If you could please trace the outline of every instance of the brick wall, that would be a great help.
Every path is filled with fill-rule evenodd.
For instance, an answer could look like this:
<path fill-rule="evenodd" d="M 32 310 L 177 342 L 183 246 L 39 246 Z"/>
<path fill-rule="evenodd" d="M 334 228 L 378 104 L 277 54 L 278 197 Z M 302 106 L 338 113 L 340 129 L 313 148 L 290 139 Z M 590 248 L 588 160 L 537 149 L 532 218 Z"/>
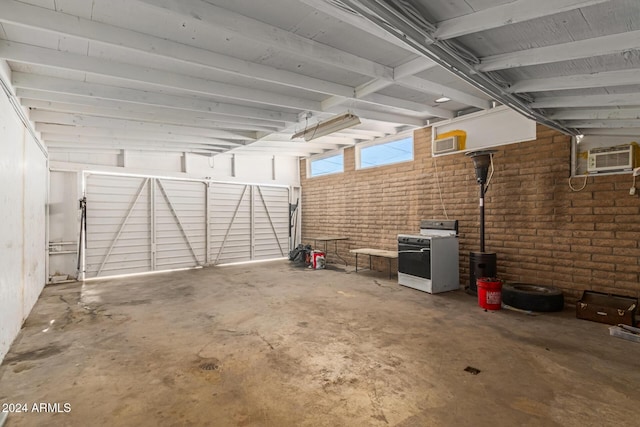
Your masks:
<path fill-rule="evenodd" d="M 585 189 L 574 193 L 568 185 L 570 166 L 570 137 L 538 125 L 537 140 L 498 147 L 494 159 L 495 171 L 485 201 L 486 227 L 486 251 L 498 253 L 497 273 L 503 280 L 552 285 L 562 288 L 568 300 L 574 300 L 586 289 L 640 297 L 640 197 L 628 195 L 632 181 L 631 174 L 588 177 Z M 415 161 L 356 171 L 354 147 L 344 151 L 345 173 L 307 179 L 305 159 L 301 161 L 302 209 L 302 236 L 346 235 L 350 240 L 339 243 L 339 251 L 353 266 L 354 259 L 348 253 L 349 248 L 366 247 L 397 250 L 397 234 L 418 234 L 420 219 L 443 218 L 459 219 L 460 228 L 460 278 L 462 287 L 469 282 L 469 251 L 479 251 L 479 222 L 478 191 L 472 161 L 462 154 L 431 158 L 430 127 L 414 133 Z M 387 260 L 378 260 L 377 268 L 386 272 Z M 572 182 L 575 188 L 581 188 L 583 178 L 575 178 Z"/>

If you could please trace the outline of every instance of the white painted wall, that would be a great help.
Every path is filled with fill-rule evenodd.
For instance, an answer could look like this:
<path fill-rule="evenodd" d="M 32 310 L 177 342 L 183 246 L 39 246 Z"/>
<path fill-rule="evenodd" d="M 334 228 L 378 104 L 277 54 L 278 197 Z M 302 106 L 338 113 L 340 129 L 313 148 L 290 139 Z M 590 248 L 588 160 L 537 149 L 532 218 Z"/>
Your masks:
<path fill-rule="evenodd" d="M 4 93 L 0 90 L 0 363 L 4 357 L 43 288 L 45 283 L 46 269 L 46 241 L 47 159 L 26 131 Z"/>
<path fill-rule="evenodd" d="M 248 154 L 239 153 L 234 155 L 228 154 L 219 154 L 214 157 L 209 157 L 187 154 L 186 161 L 187 173 L 201 177 L 209 177 L 215 180 L 245 182 L 264 184 L 273 184 L 295 186 L 299 186 L 299 180 L 298 167 L 299 161 L 297 157 Z M 232 163 L 236 164 L 232 170 Z"/>
<path fill-rule="evenodd" d="M 75 153 L 51 152 L 49 156 L 52 167 L 57 169 L 106 171 L 120 173 L 155 175 L 161 175 L 185 178 L 208 179 L 219 181 L 261 184 L 271 184 L 293 186 L 300 186 L 298 168 L 299 162 L 298 157 L 263 155 L 239 153 L 234 155 L 228 154 L 219 154 L 211 157 L 187 153 L 159 153 L 139 152 L 132 150 L 127 150 L 123 153 Z"/>
<path fill-rule="evenodd" d="M 64 280 L 64 276 L 71 279 L 75 279 L 77 275 L 77 243 L 79 236 L 79 230 L 80 212 L 79 207 L 80 191 L 80 173 L 59 171 L 52 170 L 49 177 L 51 191 L 49 195 L 49 223 L 54 225 L 49 227 L 49 240 L 50 244 L 49 261 L 49 277 L 55 277 Z"/>
<path fill-rule="evenodd" d="M 106 166 L 121 166 L 121 155 L 119 151 L 115 151 L 104 153 L 88 152 L 50 152 L 49 157 L 50 161 L 56 161 L 64 163 L 79 164 L 86 164 Z"/>

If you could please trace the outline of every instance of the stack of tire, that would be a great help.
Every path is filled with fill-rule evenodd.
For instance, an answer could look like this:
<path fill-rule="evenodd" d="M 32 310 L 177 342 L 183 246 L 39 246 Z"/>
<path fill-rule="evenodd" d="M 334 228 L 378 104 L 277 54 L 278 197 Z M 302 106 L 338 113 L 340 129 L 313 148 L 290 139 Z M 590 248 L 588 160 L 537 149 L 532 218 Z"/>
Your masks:
<path fill-rule="evenodd" d="M 561 311 L 564 307 L 564 297 L 561 290 L 554 287 L 537 285 L 522 283 L 505 283 L 502 287 L 502 302 L 506 305 L 522 310 L 540 312 L 552 312 Z"/>

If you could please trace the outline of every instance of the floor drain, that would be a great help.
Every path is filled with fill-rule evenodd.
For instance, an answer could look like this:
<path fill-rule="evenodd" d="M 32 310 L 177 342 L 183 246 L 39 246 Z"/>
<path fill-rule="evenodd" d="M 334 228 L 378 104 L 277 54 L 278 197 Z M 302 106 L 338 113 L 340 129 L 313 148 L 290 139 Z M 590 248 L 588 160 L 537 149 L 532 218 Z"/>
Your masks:
<path fill-rule="evenodd" d="M 219 365 L 215 363 L 204 363 L 199 366 L 199 367 L 201 370 L 208 371 L 214 371 L 219 369 Z"/>

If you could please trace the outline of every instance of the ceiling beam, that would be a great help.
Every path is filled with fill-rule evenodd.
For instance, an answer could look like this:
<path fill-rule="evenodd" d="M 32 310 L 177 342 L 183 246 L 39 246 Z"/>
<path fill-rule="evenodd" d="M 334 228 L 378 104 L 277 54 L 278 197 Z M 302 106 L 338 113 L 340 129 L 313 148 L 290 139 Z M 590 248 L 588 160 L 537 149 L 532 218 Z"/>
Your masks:
<path fill-rule="evenodd" d="M 357 115 L 362 119 L 365 119 L 390 123 L 397 125 L 407 125 L 415 127 L 421 127 L 425 126 L 426 119 L 407 116 L 390 112 L 380 112 L 358 107 L 348 109 L 352 112 Z"/>
<path fill-rule="evenodd" d="M 370 95 L 395 84 L 399 81 L 414 74 L 424 71 L 437 66 L 435 62 L 427 58 L 422 57 L 418 57 L 394 68 L 394 80 L 384 79 L 381 78 L 373 79 L 355 88 L 353 97 L 334 96 L 322 101 L 322 108 L 326 110 L 336 106 L 341 105 L 349 101 L 353 98 L 358 99 L 363 99 Z M 438 117 L 447 118 L 448 111 L 444 110 L 440 111 L 432 109 L 430 115 Z M 400 99 L 388 98 L 396 103 L 404 101 Z M 415 111 L 421 111 L 425 108 L 423 106 Z M 446 114 L 441 116 L 438 114 Z"/>
<path fill-rule="evenodd" d="M 635 128 L 613 129 L 609 128 L 605 129 L 595 129 L 597 128 L 589 129 L 585 129 L 584 132 L 585 135 L 615 136 L 623 136 L 635 138 L 640 134 L 640 126 Z"/>
<path fill-rule="evenodd" d="M 319 143 L 327 143 L 348 146 L 354 145 L 362 138 L 358 138 L 351 135 L 346 134 L 342 134 L 338 132 L 332 134 L 318 138 L 317 138 L 312 141 Z M 299 140 L 301 143 L 303 140 L 301 137 Z"/>
<path fill-rule="evenodd" d="M 299 119 L 296 114 L 218 102 L 214 102 L 196 98 L 162 94 L 140 90 L 124 88 L 93 83 L 82 82 L 40 75 L 17 72 L 12 72 L 12 83 L 15 88 L 21 89 L 33 89 L 41 91 L 58 93 L 110 100 L 161 107 L 168 107 L 190 111 L 211 112 L 232 116 L 237 116 L 267 120 L 295 122 Z"/>
<path fill-rule="evenodd" d="M 408 113 L 413 113 L 418 112 L 432 117 L 449 118 L 454 118 L 454 112 L 437 107 L 434 107 L 420 103 L 391 97 L 375 93 L 371 93 L 359 101 L 364 102 L 371 102 L 378 105 L 383 104 L 398 109 L 404 110 Z"/>
<path fill-rule="evenodd" d="M 405 126 L 399 126 L 393 123 L 389 123 L 366 119 L 361 117 L 361 125 L 364 129 L 381 132 L 387 135 L 390 135 L 398 133 L 399 128 L 403 128 Z M 421 127 L 425 125 L 426 121 L 422 121 L 421 125 L 416 127 Z M 409 127 L 414 127 L 413 125 Z"/>
<path fill-rule="evenodd" d="M 236 131 L 235 132 L 218 129 L 206 129 L 194 127 L 154 123 L 131 120 L 106 118 L 80 114 L 60 113 L 33 110 L 30 115 L 30 119 L 35 122 L 54 123 L 75 126 L 96 127 L 111 128 L 134 131 L 136 130 L 197 136 L 245 141 L 255 140 L 256 133 Z"/>
<path fill-rule="evenodd" d="M 402 86 L 425 93 L 434 95 L 434 98 L 445 96 L 454 101 L 483 109 L 489 109 L 491 106 L 490 101 L 478 97 L 458 90 L 453 89 L 443 85 L 413 76 L 402 79 L 397 82 Z"/>
<path fill-rule="evenodd" d="M 310 143 L 318 148 L 333 149 L 345 146 L 349 146 L 354 144 L 354 142 L 348 143 L 340 143 L 335 141 L 331 142 L 321 139 L 317 139 L 310 142 L 304 141 L 304 143 L 302 138 L 296 141 L 292 141 L 291 137 L 291 133 L 274 133 L 265 136 L 247 145 L 248 146 L 258 146 L 267 145 L 274 142 L 278 143 L 297 144 L 301 144 L 305 145 Z"/>
<path fill-rule="evenodd" d="M 402 43 L 399 40 L 365 19 L 360 15 L 355 12 L 351 12 L 325 0 L 299 0 L 303 3 L 311 7 L 337 19 L 349 25 L 403 49 L 407 49 L 407 46 Z M 424 61 L 429 61 L 425 57 Z"/>
<path fill-rule="evenodd" d="M 640 102 L 640 93 L 622 93 L 620 94 L 603 94 L 593 95 L 571 96 L 566 96 L 544 97 L 538 98 L 529 105 L 533 108 L 560 108 L 583 107 L 625 106 L 637 106 Z"/>
<path fill-rule="evenodd" d="M 184 145 L 180 146 L 163 144 L 148 145 L 133 142 L 121 141 L 105 141 L 100 143 L 100 145 L 95 145 L 79 142 L 69 142 L 57 141 L 47 145 L 48 149 L 72 152 L 85 151 L 94 151 L 129 150 L 140 151 L 163 152 L 184 152 L 208 154 L 217 154 L 225 152 L 214 148 L 210 148 Z"/>
<path fill-rule="evenodd" d="M 199 118 L 195 118 L 188 117 L 194 113 L 187 113 L 180 111 L 175 111 L 175 113 L 183 113 L 183 115 L 178 114 L 143 112 L 128 110 L 95 107 L 75 104 L 69 104 L 35 100 L 21 98 L 21 105 L 38 111 L 42 111 L 63 113 L 86 114 L 99 117 L 127 119 L 178 125 L 215 129 L 270 132 L 277 130 L 275 127 L 270 127 L 256 126 L 247 124 L 241 125 L 227 122 L 213 121 Z"/>
<path fill-rule="evenodd" d="M 73 136 L 89 138 L 97 137 L 104 138 L 112 138 L 156 142 L 166 142 L 189 143 L 203 144 L 211 146 L 224 147 L 242 146 L 243 144 L 231 141 L 221 139 L 187 135 L 178 135 L 159 132 L 143 131 L 125 130 L 91 127 L 82 127 L 44 123 L 36 122 L 36 130 L 40 132 L 46 141 L 63 140 L 69 136 Z"/>
<path fill-rule="evenodd" d="M 142 139 L 130 138 L 114 138 L 96 137 L 90 138 L 79 136 L 69 135 L 67 139 L 59 138 L 47 142 L 47 145 L 56 146 L 61 146 L 65 144 L 72 145 L 79 145 L 87 147 L 98 147 L 107 146 L 125 148 L 129 145 L 154 147 L 158 148 L 184 150 L 189 148 L 196 149 L 204 149 L 217 152 L 223 152 L 229 148 L 212 146 L 206 144 L 190 143 L 187 142 L 181 143 L 162 141 L 151 141 Z"/>
<path fill-rule="evenodd" d="M 93 137 L 73 135 L 68 135 L 65 137 L 58 135 L 50 136 L 50 138 L 45 140 L 48 147 L 53 146 L 71 145 L 76 146 L 112 147 L 117 148 L 126 148 L 130 146 L 143 146 L 152 148 L 155 147 L 160 151 L 169 149 L 177 151 L 183 151 L 190 149 L 207 150 L 217 152 L 224 152 L 236 147 L 224 147 L 206 144 L 201 144 L 184 141 L 182 142 L 154 141 L 145 139 L 129 138 L 103 137 Z"/>
<path fill-rule="evenodd" d="M 397 66 L 393 68 L 394 74 L 394 80 L 400 80 L 406 77 L 411 76 L 430 69 L 438 67 L 438 64 L 434 61 L 419 54 L 420 56 Z"/>
<path fill-rule="evenodd" d="M 518 81 L 512 84 L 508 90 L 511 93 L 536 92 L 544 91 L 561 90 L 578 89 L 598 87 L 617 86 L 640 84 L 640 72 L 635 68 L 630 70 L 608 71 L 596 73 L 545 78 L 524 80 Z"/>
<path fill-rule="evenodd" d="M 219 35 L 223 30 L 233 37 L 239 37 L 261 45 L 265 45 L 300 56 L 317 63 L 322 63 L 372 77 L 380 77 L 389 79 L 393 77 L 392 68 L 377 63 L 314 41 L 225 9 L 200 0 L 138 0 L 149 5 L 173 12 L 181 16 L 181 21 L 192 22 L 205 26 L 214 27 Z"/>
<path fill-rule="evenodd" d="M 347 86 L 260 64 L 242 60 L 200 48 L 145 34 L 132 30 L 82 18 L 12 0 L 2 0 L 2 14 L 0 14 L 0 21 L 24 27 L 47 31 L 52 33 L 100 43 L 169 60 L 178 63 L 194 65 L 245 77 L 255 80 L 271 82 L 291 87 L 333 95 L 350 96 L 353 92 L 353 88 Z"/>
<path fill-rule="evenodd" d="M 345 129 L 341 131 L 341 133 L 351 135 L 355 137 L 359 135 L 365 135 L 372 138 L 380 138 L 388 136 L 391 133 L 387 132 L 383 132 L 378 130 L 371 130 L 362 128 L 362 124 L 356 129 Z"/>
<path fill-rule="evenodd" d="M 274 149 L 270 150 L 266 148 L 258 150 L 249 150 L 242 148 L 238 148 L 229 151 L 228 154 L 246 154 L 261 155 L 259 154 L 268 155 L 273 155 L 275 154 L 280 155 L 284 155 L 298 157 L 307 157 L 315 153 L 303 150 L 297 150 L 289 149 L 291 150 L 279 149 Z"/>
<path fill-rule="evenodd" d="M 317 152 L 321 152 L 340 147 L 340 144 L 324 143 L 318 143 L 303 141 L 293 141 L 290 139 L 286 141 L 266 140 L 261 140 L 242 147 L 261 148 L 267 148 L 271 147 L 310 150 Z"/>
<path fill-rule="evenodd" d="M 136 65 L 123 63 L 100 58 L 81 55 L 19 43 L 0 40 L 0 57 L 6 60 L 67 70 L 84 72 L 96 75 L 153 85 L 160 87 L 176 89 L 189 93 L 222 97 L 229 99 L 280 107 L 314 111 L 320 111 L 320 103 L 313 101 L 262 90 L 234 85 Z"/>
<path fill-rule="evenodd" d="M 566 128 L 562 123 L 552 121 L 538 111 L 534 110 L 522 99 L 507 92 L 502 85 L 489 76 L 476 71 L 473 64 L 458 51 L 448 44 L 440 41 L 435 38 L 423 19 L 419 19 L 410 11 L 398 8 L 394 4 L 379 0 L 341 0 L 370 20 L 419 51 L 425 56 L 433 60 L 445 69 L 494 100 L 508 106 L 528 118 L 567 134 L 576 134 L 576 130 Z M 490 102 L 482 100 L 488 106 L 479 108 L 490 109 Z M 472 101 L 464 103 L 468 105 L 473 105 Z"/>
<path fill-rule="evenodd" d="M 217 123 L 223 124 L 223 128 L 263 131 L 281 129 L 287 125 L 285 121 L 272 121 L 220 114 L 203 111 L 189 111 L 168 107 L 146 105 L 74 95 L 28 89 L 17 89 L 17 95 L 21 100 L 22 106 L 61 112 L 82 113 L 118 118 L 137 118 L 148 121 L 179 122 L 174 124 L 198 125 L 196 123 L 208 123 L 210 127 L 218 127 Z"/>
<path fill-rule="evenodd" d="M 584 109 L 576 109 L 558 110 L 549 114 L 550 118 L 561 120 L 613 120 L 636 119 L 640 120 L 640 108 L 626 108 L 622 109 L 613 107 L 614 108 Z"/>
<path fill-rule="evenodd" d="M 380 121 L 390 123 L 396 125 L 406 125 L 416 127 L 421 127 L 425 125 L 426 120 L 422 118 L 418 118 L 414 116 L 407 115 L 386 111 L 382 112 L 368 109 L 357 106 L 349 107 L 349 111 L 359 116 L 361 120 L 366 119 L 372 121 Z M 336 114 L 344 112 L 344 107 L 338 106 L 334 106 L 325 110 Z M 304 123 L 298 123 L 298 127 L 304 126 Z"/>
<path fill-rule="evenodd" d="M 534 1 L 526 0 L 517 0 L 512 2 L 436 23 L 437 28 L 433 35 L 436 39 L 443 40 L 492 29 L 577 9 L 610 1 L 608 0 L 538 0 Z"/>
<path fill-rule="evenodd" d="M 276 143 L 271 143 L 257 146 L 253 145 L 234 148 L 234 152 L 254 152 L 258 151 L 275 153 L 276 152 L 291 152 L 308 153 L 306 155 L 322 153 L 331 150 L 331 148 L 321 148 L 305 146 L 300 143 L 290 143 L 289 146 L 281 145 L 276 145 Z"/>
<path fill-rule="evenodd" d="M 587 58 L 612 54 L 619 54 L 627 51 L 640 49 L 640 31 L 630 31 L 623 33 L 610 35 L 548 46 L 522 50 L 514 52 L 490 56 L 481 58 L 481 62 L 475 69 L 483 72 L 558 62 Z"/>
<path fill-rule="evenodd" d="M 575 128 L 580 128 L 578 129 L 587 128 L 633 128 L 640 127 L 640 120 L 568 120 L 567 124 Z"/>

